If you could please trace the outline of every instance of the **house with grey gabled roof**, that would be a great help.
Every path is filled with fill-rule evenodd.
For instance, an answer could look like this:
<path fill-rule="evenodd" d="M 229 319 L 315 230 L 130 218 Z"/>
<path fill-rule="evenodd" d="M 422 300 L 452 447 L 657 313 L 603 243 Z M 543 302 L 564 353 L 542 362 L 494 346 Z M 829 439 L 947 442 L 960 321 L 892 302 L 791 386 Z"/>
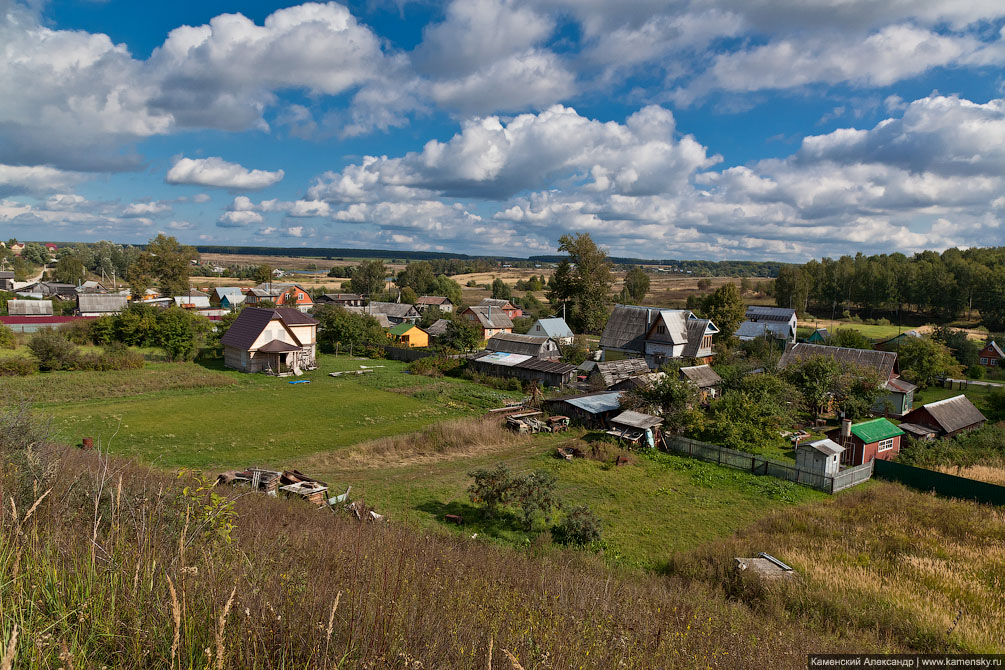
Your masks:
<path fill-rule="evenodd" d="M 528 332 L 529 335 L 541 336 L 550 338 L 559 344 L 564 345 L 572 344 L 574 340 L 574 336 L 573 332 L 564 319 L 559 317 L 537 319 Z"/>
<path fill-rule="evenodd" d="M 682 359 L 692 359 L 707 363 L 713 355 L 712 338 L 719 330 L 710 320 L 699 318 L 688 310 L 665 309 L 626 305 L 616 305 L 610 317 L 600 340 L 600 348 L 605 352 L 616 352 L 645 358 L 650 368 L 656 369 L 669 360 Z"/>

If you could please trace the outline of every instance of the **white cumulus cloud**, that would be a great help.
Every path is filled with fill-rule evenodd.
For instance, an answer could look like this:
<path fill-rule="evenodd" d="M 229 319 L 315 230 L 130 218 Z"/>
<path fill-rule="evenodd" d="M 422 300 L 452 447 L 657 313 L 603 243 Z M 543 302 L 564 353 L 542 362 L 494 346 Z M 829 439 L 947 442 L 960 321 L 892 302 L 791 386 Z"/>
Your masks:
<path fill-rule="evenodd" d="M 165 181 L 170 184 L 188 184 L 226 188 L 234 190 L 259 190 L 275 184 L 283 179 L 284 170 L 268 171 L 255 169 L 249 170 L 238 164 L 225 161 L 218 157 L 192 159 L 183 157 L 177 160 L 167 173 Z"/>

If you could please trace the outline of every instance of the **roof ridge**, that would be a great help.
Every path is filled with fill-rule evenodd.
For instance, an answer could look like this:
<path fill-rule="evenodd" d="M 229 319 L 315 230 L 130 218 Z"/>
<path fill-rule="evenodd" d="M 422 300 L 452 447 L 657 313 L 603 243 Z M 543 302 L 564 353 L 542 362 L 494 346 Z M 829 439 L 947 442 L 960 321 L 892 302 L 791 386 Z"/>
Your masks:
<path fill-rule="evenodd" d="M 928 403 L 922 407 L 928 407 L 940 405 L 944 403 L 962 398 L 966 398 L 965 394 L 959 394 L 959 395 Z"/>

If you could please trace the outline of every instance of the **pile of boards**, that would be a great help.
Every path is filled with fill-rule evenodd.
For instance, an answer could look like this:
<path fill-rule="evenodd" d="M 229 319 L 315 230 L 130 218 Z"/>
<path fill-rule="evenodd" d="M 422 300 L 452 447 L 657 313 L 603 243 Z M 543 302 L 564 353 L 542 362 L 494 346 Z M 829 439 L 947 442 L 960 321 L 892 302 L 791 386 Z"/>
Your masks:
<path fill-rule="evenodd" d="M 327 504 L 328 485 L 312 478 L 296 470 L 278 471 L 252 467 L 242 471 L 235 470 L 222 473 L 217 477 L 216 484 L 250 485 L 253 490 L 262 491 L 269 495 L 276 496 L 280 491 L 287 495 L 301 497 L 319 506 Z"/>

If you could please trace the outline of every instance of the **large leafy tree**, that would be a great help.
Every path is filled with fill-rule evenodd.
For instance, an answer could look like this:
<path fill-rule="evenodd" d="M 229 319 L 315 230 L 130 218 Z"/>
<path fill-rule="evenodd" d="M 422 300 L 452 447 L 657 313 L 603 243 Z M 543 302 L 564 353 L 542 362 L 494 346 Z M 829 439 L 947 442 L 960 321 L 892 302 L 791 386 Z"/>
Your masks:
<path fill-rule="evenodd" d="M 639 266 L 633 266 L 628 272 L 625 279 L 624 286 L 627 295 L 633 303 L 639 303 L 643 301 L 650 288 L 650 279 L 647 273 Z"/>
<path fill-rule="evenodd" d="M 341 347 L 375 345 L 387 341 L 386 333 L 373 316 L 351 312 L 338 305 L 323 305 L 315 309 L 314 316 L 319 321 L 318 336 L 318 345 L 323 352 L 331 353 L 336 351 L 336 344 Z"/>
<path fill-rule="evenodd" d="M 497 299 L 503 299 L 508 300 L 512 298 L 512 292 L 508 284 L 506 284 L 501 278 L 496 278 L 491 285 L 492 291 L 492 298 Z"/>
<path fill-rule="evenodd" d="M 156 238 L 150 241 L 145 249 L 127 271 L 127 279 L 130 283 L 134 296 L 141 296 L 146 289 L 156 285 L 165 295 L 181 295 L 188 291 L 191 261 L 198 258 L 198 254 L 193 247 L 181 245 L 175 238 L 159 234 Z"/>
<path fill-rule="evenodd" d="M 553 278 L 549 299 L 553 305 L 566 307 L 566 319 L 574 330 L 585 332 L 599 332 L 606 321 L 610 289 L 613 282 L 611 264 L 606 251 L 598 247 L 588 233 L 561 236 L 557 250 L 568 253 L 570 260 L 561 262 Z"/>
<path fill-rule="evenodd" d="M 698 388 L 691 383 L 668 373 L 648 387 L 634 388 L 623 396 L 624 407 L 635 409 L 642 412 L 657 415 L 664 419 L 663 430 L 673 434 L 679 434 L 693 430 L 701 424 L 701 412 L 695 409 L 699 400 Z"/>
<path fill-rule="evenodd" d="M 83 262 L 75 255 L 71 254 L 67 254 L 60 257 L 57 261 L 52 271 L 52 279 L 57 282 L 76 285 L 78 282 L 82 281 L 86 274 L 86 269 Z"/>
<path fill-rule="evenodd" d="M 161 310 L 157 317 L 157 343 L 171 361 L 190 360 L 195 357 L 201 347 L 205 344 L 205 340 L 210 331 L 211 327 L 209 320 L 202 316 L 187 310 L 176 307 Z"/>
<path fill-rule="evenodd" d="M 380 292 L 383 289 L 388 270 L 382 260 L 377 259 L 362 262 L 353 269 L 352 276 L 349 283 L 349 288 L 351 292 L 367 296 Z"/>
<path fill-rule="evenodd" d="M 420 296 L 433 294 L 437 285 L 436 276 L 430 263 L 424 261 L 410 262 L 398 275 L 396 281 L 397 286 L 401 289 L 409 288 L 413 290 L 416 295 Z"/>
<path fill-rule="evenodd" d="M 472 323 L 454 313 L 447 326 L 445 334 L 439 338 L 438 344 L 445 348 L 460 351 L 469 351 L 477 347 L 481 339 L 481 331 Z"/>
<path fill-rule="evenodd" d="M 803 406 L 815 418 L 827 409 L 840 371 L 837 363 L 833 358 L 821 355 L 807 358 L 792 364 L 785 368 L 785 377 L 800 393 Z"/>
<path fill-rule="evenodd" d="M 898 354 L 899 363 L 902 375 L 920 387 L 925 388 L 934 384 L 937 378 L 947 376 L 957 376 L 962 374 L 962 369 L 953 356 L 951 350 L 943 344 L 927 337 L 919 338 L 905 338 L 901 344 Z"/>
<path fill-rule="evenodd" d="M 716 341 L 722 341 L 731 338 L 745 317 L 745 307 L 736 284 L 730 282 L 725 284 L 704 299 L 702 303 L 702 312 L 718 327 L 719 332 L 712 338 Z"/>

